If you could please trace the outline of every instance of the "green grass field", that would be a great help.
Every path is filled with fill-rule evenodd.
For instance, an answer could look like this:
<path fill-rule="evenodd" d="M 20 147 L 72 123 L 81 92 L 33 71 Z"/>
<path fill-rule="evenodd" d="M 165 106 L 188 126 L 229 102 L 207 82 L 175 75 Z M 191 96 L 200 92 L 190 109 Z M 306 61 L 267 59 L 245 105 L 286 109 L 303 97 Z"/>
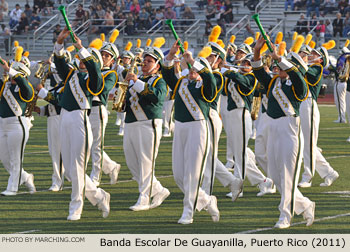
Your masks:
<path fill-rule="evenodd" d="M 164 186 L 171 190 L 171 195 L 160 207 L 148 211 L 132 212 L 128 208 L 135 203 L 138 197 L 137 183 L 131 179 L 131 174 L 126 165 L 122 145 L 122 137 L 117 135 L 118 127 L 114 125 L 116 113 L 112 111 L 106 132 L 105 143 L 105 149 L 111 158 L 122 164 L 117 185 L 108 185 L 109 177 L 104 174 L 101 187 L 111 193 L 111 213 L 107 219 L 103 219 L 100 212 L 86 200 L 81 220 L 72 223 L 66 220 L 70 198 L 70 183 L 66 181 L 64 190 L 59 192 L 51 192 L 47 191 L 51 184 L 51 161 L 48 151 L 46 132 L 46 118 L 35 117 L 34 126 L 30 132 L 30 137 L 25 150 L 24 169 L 29 172 L 34 174 L 36 187 L 38 192 L 32 195 L 27 193 L 24 185 L 20 186 L 19 194 L 13 197 L 0 197 L 0 233 L 5 234 L 23 232 L 42 234 L 63 233 L 109 233 L 168 234 L 207 233 L 226 234 L 242 232 L 273 233 L 318 233 L 322 234 L 335 233 L 350 233 L 350 144 L 345 141 L 350 135 L 350 125 L 332 123 L 337 117 L 336 107 L 332 106 L 320 106 L 321 116 L 320 132 L 318 146 L 322 148 L 323 154 L 334 168 L 340 175 L 339 179 L 330 187 L 319 187 L 322 180 L 316 173 L 313 183 L 313 187 L 302 189 L 303 194 L 316 202 L 316 221 L 311 227 L 306 227 L 301 216 L 294 216 L 293 221 L 293 226 L 286 230 L 278 230 L 272 228 L 279 216 L 278 206 L 280 199 L 279 193 L 256 198 L 259 189 L 250 185 L 246 180 L 244 190 L 244 197 L 239 199 L 234 203 L 224 195 L 229 191 L 216 181 L 214 192 L 218 199 L 218 205 L 221 215 L 220 223 L 213 223 L 208 213 L 204 211 L 195 214 L 193 225 L 185 225 L 176 224 L 182 213 L 182 201 L 183 195 L 174 182 L 171 167 L 171 138 L 162 138 L 156 165 L 156 175 Z M 0 191 L 6 190 L 8 175 L 0 162 Z M 221 137 L 219 149 L 219 159 L 225 163 L 226 138 L 224 132 Z M 254 141 L 250 141 L 250 147 L 254 149 Z M 89 164 L 88 173 L 92 170 Z"/>

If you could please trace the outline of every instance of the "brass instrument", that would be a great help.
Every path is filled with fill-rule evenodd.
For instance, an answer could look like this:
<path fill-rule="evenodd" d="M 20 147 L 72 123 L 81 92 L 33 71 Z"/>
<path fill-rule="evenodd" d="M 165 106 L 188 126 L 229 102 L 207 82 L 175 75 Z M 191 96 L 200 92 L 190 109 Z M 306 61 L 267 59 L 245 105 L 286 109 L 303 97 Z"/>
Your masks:
<path fill-rule="evenodd" d="M 39 61 L 41 62 L 38 62 L 39 67 L 37 71 L 35 73 L 35 77 L 39 79 L 42 79 L 43 75 L 44 76 L 46 64 L 44 61 Z"/>
<path fill-rule="evenodd" d="M 113 105 L 112 110 L 114 110 L 118 112 L 124 112 L 125 110 L 126 98 L 126 94 L 129 84 L 126 82 L 117 82 L 118 86 L 113 98 Z M 135 57 L 132 61 L 129 69 L 126 76 L 130 73 L 134 72 L 134 68 L 136 67 L 137 59 L 139 57 Z"/>
<path fill-rule="evenodd" d="M 346 58 L 345 62 L 341 70 L 338 78 L 340 82 L 345 82 L 349 79 L 350 69 L 350 55 L 347 55 Z"/>
<path fill-rule="evenodd" d="M 251 117 L 253 121 L 258 119 L 258 114 L 260 109 L 262 97 L 262 93 L 258 90 L 260 90 L 260 81 L 257 86 L 257 91 L 259 91 L 259 96 L 257 97 L 254 96 L 253 98 L 251 114 Z"/>

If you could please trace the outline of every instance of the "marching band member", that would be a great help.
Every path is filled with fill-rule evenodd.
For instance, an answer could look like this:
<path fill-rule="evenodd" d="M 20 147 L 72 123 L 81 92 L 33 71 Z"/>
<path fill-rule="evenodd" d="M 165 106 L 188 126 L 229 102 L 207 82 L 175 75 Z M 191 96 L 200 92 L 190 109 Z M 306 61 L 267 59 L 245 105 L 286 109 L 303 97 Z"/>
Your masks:
<path fill-rule="evenodd" d="M 161 62 L 163 58 L 163 54 L 160 48 L 165 42 L 165 38 L 157 38 L 154 42 L 153 46 L 146 49 L 143 55 L 142 74 L 138 78 L 134 71 L 132 64 L 125 79 L 130 84 L 126 94 L 126 106 L 125 129 L 123 141 L 123 147 L 127 165 L 138 184 L 139 188 L 139 197 L 135 205 L 129 208 L 134 211 L 140 211 L 158 207 L 170 194 L 169 190 L 161 185 L 155 176 L 155 163 L 162 134 L 162 110 L 164 99 L 166 95 L 166 83 L 159 73 L 161 66 Z"/>
<path fill-rule="evenodd" d="M 10 174 L 8 181 L 7 189 L 0 194 L 4 196 L 11 196 L 16 194 L 20 185 L 24 183 L 28 189 L 30 193 L 34 193 L 36 190 L 34 183 L 34 178 L 33 174 L 28 174 L 23 168 L 23 159 L 24 151 L 29 135 L 29 121 L 25 120 L 24 114 L 28 102 L 32 101 L 34 94 L 33 86 L 28 82 L 27 78 L 30 74 L 30 69 L 20 62 L 24 48 L 18 46 L 16 49 L 15 60 L 10 67 L 7 62 L 0 58 L 3 62 L 1 66 L 7 74 L 8 78 L 4 77 L 4 79 L 0 80 L 0 141 L 2 145 L 0 149 L 0 159 L 8 173 Z"/>
<path fill-rule="evenodd" d="M 300 187 L 311 187 L 312 182 L 311 181 L 316 170 L 325 181 L 319 185 L 322 186 L 330 186 L 340 175 L 331 167 L 317 147 L 317 143 L 320 119 L 320 115 L 317 104 L 317 100 L 323 81 L 323 68 L 328 66 L 329 63 L 328 50 L 334 47 L 335 43 L 330 41 L 322 45 L 322 47 L 315 49 L 311 49 L 309 60 L 311 63 L 305 76 L 305 80 L 309 88 L 309 93 L 308 98 L 301 103 L 300 110 L 300 116 L 302 132 L 304 137 L 304 150 L 303 154 L 304 162 L 304 172 L 301 181 L 298 185 Z"/>
<path fill-rule="evenodd" d="M 279 206 L 280 216 L 275 226 L 277 228 L 289 228 L 294 211 L 298 214 L 303 214 L 307 226 L 311 226 L 314 220 L 315 203 L 303 196 L 297 187 L 297 180 L 301 163 L 302 143 L 302 136 L 300 130 L 300 126 L 299 109 L 301 101 L 307 97 L 308 88 L 303 78 L 303 74 L 307 71 L 307 66 L 296 52 L 292 51 L 292 63 L 277 54 L 275 46 L 273 44 L 274 51 L 272 55 L 273 60 L 277 60 L 280 68 L 280 73 L 273 78 L 264 71 L 260 57 L 260 51 L 266 41 L 261 36 L 257 41 L 254 48 L 254 62 L 252 62 L 253 72 L 260 82 L 267 90 L 268 101 L 267 114 L 270 118 L 267 148 L 269 150 L 268 155 L 268 173 L 272 178 L 277 188 L 281 195 L 281 201 Z M 302 41 L 294 50 L 297 52 L 300 48 Z"/>
<path fill-rule="evenodd" d="M 109 42 L 105 42 L 100 51 L 102 57 L 103 63 L 102 73 L 104 86 L 102 92 L 98 95 L 93 97 L 91 112 L 89 116 L 93 138 L 91 149 L 92 165 L 92 170 L 90 176 L 91 180 L 95 183 L 96 186 L 99 186 L 101 179 L 101 170 L 110 177 L 110 184 L 116 184 L 121 165 L 110 159 L 110 158 L 104 150 L 104 140 L 105 130 L 108 120 L 108 115 L 107 106 L 109 93 L 115 86 L 118 79 L 118 75 L 116 71 L 111 69 L 116 59 L 119 55 L 119 52 L 117 48 L 114 44 L 116 38 L 119 33 L 119 30 L 114 30 L 109 39 Z"/>
<path fill-rule="evenodd" d="M 103 77 L 101 73 L 102 63 L 102 59 L 99 51 L 95 48 L 84 48 L 81 43 L 81 40 L 74 34 L 75 41 L 74 46 L 78 49 L 79 63 L 79 70 L 70 68 L 64 58 L 64 51 L 63 46 L 64 40 L 69 36 L 70 31 L 65 27 L 58 36 L 54 48 L 54 62 L 57 68 L 58 73 L 64 81 L 64 90 L 60 103 L 61 107 L 60 122 L 61 150 L 63 163 L 66 170 L 66 174 L 72 183 L 71 201 L 69 207 L 69 213 L 67 220 L 74 221 L 80 219 L 83 208 L 84 198 L 84 193 L 92 205 L 97 205 L 102 212 L 102 217 L 106 218 L 109 214 L 110 210 L 110 194 L 97 187 L 85 173 L 90 154 L 92 133 L 87 111 L 91 109 L 92 99 L 94 95 L 99 95 L 103 87 Z"/>
<path fill-rule="evenodd" d="M 206 161 L 208 151 L 210 136 L 208 132 L 208 124 L 207 122 L 210 108 L 209 103 L 216 98 L 216 80 L 212 73 L 209 63 L 205 58 L 212 52 L 208 46 L 199 53 L 199 57 L 194 60 L 190 52 L 186 50 L 183 55 L 184 59 L 192 66 L 188 75 L 178 79 L 175 74 L 173 66 L 173 62 L 174 56 L 179 49 L 178 41 L 176 41 L 171 48 L 169 53 L 166 58 L 162 71 L 163 76 L 169 86 L 173 91 L 173 96 L 175 100 L 175 126 L 172 156 L 174 180 L 184 194 L 183 205 L 183 212 L 181 217 L 177 222 L 181 224 L 189 224 L 193 222 L 193 216 L 196 209 L 199 211 L 205 209 L 209 212 L 214 222 L 219 221 L 220 215 L 217 205 L 217 200 L 215 196 L 209 196 L 200 186 L 200 184 Z"/>

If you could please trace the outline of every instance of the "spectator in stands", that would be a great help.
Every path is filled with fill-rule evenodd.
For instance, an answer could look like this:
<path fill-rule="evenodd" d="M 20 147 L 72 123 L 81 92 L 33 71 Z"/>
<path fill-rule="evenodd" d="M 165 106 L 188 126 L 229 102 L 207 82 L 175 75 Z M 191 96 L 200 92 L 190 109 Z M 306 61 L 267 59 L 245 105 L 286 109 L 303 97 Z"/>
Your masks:
<path fill-rule="evenodd" d="M 119 5 L 117 5 L 113 13 L 114 19 L 118 19 L 119 16 L 122 12 L 121 6 Z"/>
<path fill-rule="evenodd" d="M 87 32 L 89 34 L 97 34 L 99 31 L 99 26 L 101 25 L 101 21 L 99 16 L 98 15 L 96 11 L 91 17 L 92 17 L 92 19 L 89 24 L 89 28 Z"/>
<path fill-rule="evenodd" d="M 159 8 L 157 8 L 156 11 L 155 19 L 153 19 L 152 23 L 152 27 L 157 24 L 160 20 L 164 19 L 164 16 L 162 10 Z M 169 6 L 168 8 L 171 10 L 171 9 Z"/>
<path fill-rule="evenodd" d="M 23 11 L 21 9 L 19 4 L 16 4 L 15 8 L 10 12 L 10 18 L 9 25 L 12 30 L 19 22 L 21 17 L 21 15 Z"/>
<path fill-rule="evenodd" d="M 60 24 L 58 24 L 55 26 L 55 30 L 53 32 L 53 43 L 55 43 L 59 34 L 60 34 L 62 30 Z"/>
<path fill-rule="evenodd" d="M 325 33 L 326 27 L 323 20 L 320 20 L 318 25 L 317 26 L 315 30 L 316 36 L 318 38 L 319 44 L 323 44 L 325 39 L 324 36 L 325 38 Z"/>
<path fill-rule="evenodd" d="M 26 4 L 25 7 L 24 11 L 23 11 L 26 15 L 29 21 L 30 19 L 31 21 L 32 11 L 32 10 L 29 4 Z"/>
<path fill-rule="evenodd" d="M 92 5 L 90 5 L 88 10 L 90 18 L 91 17 L 93 17 L 96 12 L 96 10 L 94 6 Z"/>
<path fill-rule="evenodd" d="M 43 9 L 41 13 L 42 13 L 42 15 L 46 16 L 51 14 L 52 12 L 54 3 L 52 1 L 48 0 L 44 0 L 44 5 Z"/>
<path fill-rule="evenodd" d="M 3 31 L 1 35 L 3 37 L 4 49 L 5 47 L 6 56 L 9 56 L 11 51 L 12 50 L 8 47 L 12 46 L 10 45 L 10 41 L 12 34 L 10 28 L 5 26 L 3 23 L 2 26 Z"/>
<path fill-rule="evenodd" d="M 132 12 L 134 16 L 138 15 L 141 9 L 141 8 L 139 4 L 138 0 L 133 0 L 133 2 L 131 6 L 130 7 L 131 14 Z"/>
<path fill-rule="evenodd" d="M 208 2 L 208 6 L 207 4 L 205 15 L 206 15 L 206 19 L 209 20 L 213 18 L 215 18 L 216 12 L 217 10 L 215 5 L 214 4 L 213 0 L 209 1 Z"/>
<path fill-rule="evenodd" d="M 139 19 L 138 28 L 139 30 L 146 29 L 146 30 L 149 29 L 150 24 L 149 19 L 150 15 L 143 6 L 141 13 L 139 15 Z"/>
<path fill-rule="evenodd" d="M 2 22 L 5 16 L 6 18 L 8 15 L 8 4 L 5 0 L 1 0 L 0 3 L 0 22 Z"/>
<path fill-rule="evenodd" d="M 185 30 L 187 25 L 188 26 L 192 25 L 194 21 L 192 20 L 195 19 L 195 15 L 192 11 L 192 9 L 188 6 L 186 6 L 181 18 L 185 20 L 187 20 L 182 22 L 183 27 Z"/>
<path fill-rule="evenodd" d="M 146 9 L 146 13 L 147 12 L 151 15 L 153 12 L 153 10 L 151 2 L 145 2 L 144 7 Z"/>
<path fill-rule="evenodd" d="M 165 9 L 164 14 L 164 18 L 167 19 L 176 19 L 176 13 L 169 7 Z"/>
<path fill-rule="evenodd" d="M 323 10 L 322 13 L 323 11 L 322 15 L 324 16 L 328 14 L 328 13 L 332 14 L 336 9 L 336 1 L 334 0 L 324 0 L 323 4 L 321 6 Z"/>
<path fill-rule="evenodd" d="M 336 37 L 339 32 L 339 36 L 342 36 L 343 32 L 343 21 L 341 17 L 341 13 L 339 11 L 336 15 L 336 19 L 334 19 L 332 23 L 333 27 L 333 36 Z"/>
<path fill-rule="evenodd" d="M 305 18 L 304 14 L 300 14 L 300 18 L 297 22 L 294 30 L 295 31 L 299 34 L 303 34 L 303 33 L 307 34 L 309 30 L 308 27 L 308 23 L 306 19 Z"/>
<path fill-rule="evenodd" d="M 36 12 L 33 12 L 30 20 L 30 28 L 31 30 L 35 30 L 40 26 L 41 20 L 39 16 L 38 16 Z"/>
<path fill-rule="evenodd" d="M 132 4 L 132 0 L 127 0 L 125 1 L 125 5 L 124 9 L 130 11 L 131 6 Z"/>
<path fill-rule="evenodd" d="M 244 32 L 244 38 L 246 38 L 250 36 L 254 36 L 255 34 L 255 33 L 252 29 L 250 25 L 251 24 L 248 24 L 244 27 L 246 28 Z"/>
<path fill-rule="evenodd" d="M 21 36 L 22 32 L 28 33 L 27 32 L 29 29 L 29 22 L 27 18 L 25 13 L 23 11 L 21 14 L 20 20 L 17 27 L 16 28 L 16 34 Z"/>
<path fill-rule="evenodd" d="M 349 32 L 350 32 L 350 13 L 348 12 L 347 11 L 346 16 L 343 22 L 343 37 L 347 37 Z"/>
<path fill-rule="evenodd" d="M 134 33 L 134 18 L 132 13 L 131 12 L 127 14 L 126 25 L 127 23 L 126 31 L 128 35 L 133 35 Z"/>
<path fill-rule="evenodd" d="M 175 4 L 174 1 L 175 0 L 165 0 L 165 8 L 169 8 L 167 7 L 173 8 Z"/>
<path fill-rule="evenodd" d="M 348 4 L 346 0 L 340 0 L 338 3 L 338 11 L 342 14 L 344 14 L 345 10 L 348 6 Z"/>
<path fill-rule="evenodd" d="M 100 32 L 103 33 L 108 34 L 110 30 L 112 30 L 114 27 L 114 21 L 113 16 L 110 11 L 106 11 L 105 13 L 104 20 L 100 29 Z"/>
<path fill-rule="evenodd" d="M 79 4 L 77 9 L 75 13 L 75 18 L 73 23 L 73 27 L 78 26 L 76 25 L 81 25 L 83 21 L 85 14 L 85 10 L 84 12 L 83 5 L 81 4 Z"/>
<path fill-rule="evenodd" d="M 306 4 L 306 0 L 294 0 L 294 10 L 296 11 L 302 9 Z"/>
<path fill-rule="evenodd" d="M 309 31 L 311 30 L 319 24 L 319 21 L 315 12 L 314 14 L 313 12 L 312 17 L 309 21 L 308 26 Z"/>
<path fill-rule="evenodd" d="M 174 0 L 174 4 L 175 4 L 173 8 L 176 13 L 176 18 L 178 19 L 180 18 L 183 11 L 184 11 L 185 1 L 186 0 Z"/>
<path fill-rule="evenodd" d="M 196 1 L 195 4 L 200 8 L 198 9 L 203 10 L 205 5 L 209 3 L 208 2 L 207 0 L 198 0 L 200 1 Z"/>
<path fill-rule="evenodd" d="M 325 39 L 326 42 L 331 39 L 332 39 L 333 35 L 333 26 L 329 18 L 328 20 L 327 18 L 326 23 Z"/>
<path fill-rule="evenodd" d="M 105 11 L 102 9 L 102 5 L 101 4 L 97 4 L 96 9 L 97 19 L 103 19 L 105 15 Z M 103 21 L 99 22 L 102 23 L 102 22 Z"/>
<path fill-rule="evenodd" d="M 226 27 L 224 19 L 221 19 L 217 20 L 217 26 L 218 24 L 221 28 L 221 32 L 219 38 L 223 40 L 224 40 L 226 33 Z"/>
<path fill-rule="evenodd" d="M 205 36 L 209 36 L 211 32 L 213 26 L 209 20 L 206 21 L 205 30 Z"/>
<path fill-rule="evenodd" d="M 233 23 L 233 6 L 231 2 L 231 0 L 225 0 L 224 5 L 224 11 L 221 15 L 220 18 L 224 19 L 226 23 Z"/>
<path fill-rule="evenodd" d="M 316 12 L 317 17 L 319 17 L 319 10 L 320 4 L 320 0 L 308 0 L 307 3 L 307 17 L 309 17 L 311 13 L 312 12 Z"/>
<path fill-rule="evenodd" d="M 288 9 L 289 4 L 291 6 L 291 10 L 294 11 L 294 0 L 285 0 L 285 11 L 289 10 Z"/>

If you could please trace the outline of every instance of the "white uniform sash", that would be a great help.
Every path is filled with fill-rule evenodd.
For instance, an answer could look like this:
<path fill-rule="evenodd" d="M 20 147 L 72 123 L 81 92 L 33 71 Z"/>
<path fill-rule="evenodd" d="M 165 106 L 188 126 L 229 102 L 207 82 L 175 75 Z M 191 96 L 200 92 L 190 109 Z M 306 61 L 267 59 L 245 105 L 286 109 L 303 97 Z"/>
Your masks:
<path fill-rule="evenodd" d="M 275 98 L 279 104 L 282 110 L 285 114 L 287 116 L 291 116 L 295 115 L 295 111 L 287 96 L 285 94 L 282 89 L 282 86 L 280 78 L 277 78 L 276 83 L 272 91 L 272 93 Z"/>
<path fill-rule="evenodd" d="M 56 116 L 57 114 L 57 112 L 55 106 L 52 104 L 48 104 L 48 112 L 49 116 Z"/>
<path fill-rule="evenodd" d="M 10 89 L 10 85 L 12 84 L 4 84 L 6 85 L 3 92 L 3 95 L 6 100 L 8 105 L 16 117 L 17 116 L 21 116 L 23 112 L 15 97 L 13 95 Z"/>
<path fill-rule="evenodd" d="M 230 90 L 232 100 L 234 101 L 238 109 L 239 108 L 243 108 L 245 107 L 245 103 L 243 99 L 237 90 L 235 86 L 233 81 L 231 80 L 228 86 L 229 92 Z"/>
<path fill-rule="evenodd" d="M 79 83 L 79 80 L 77 74 L 73 74 L 73 75 L 69 82 L 70 88 L 73 95 L 81 110 L 82 109 L 90 109 L 90 105 L 88 100 Z"/>
<path fill-rule="evenodd" d="M 139 103 L 139 98 L 136 91 L 132 88 L 130 88 L 129 91 L 131 95 L 131 96 L 129 99 L 130 103 L 130 107 L 132 110 L 137 120 L 140 121 L 148 120 L 148 119 L 140 104 Z"/>
<path fill-rule="evenodd" d="M 268 103 L 268 99 L 266 95 L 264 94 L 263 93 L 262 98 L 261 100 L 263 105 L 265 109 L 266 111 L 267 109 Z"/>
<path fill-rule="evenodd" d="M 205 118 L 199 106 L 194 99 L 191 94 L 188 88 L 188 83 L 189 85 L 188 79 L 183 79 L 182 81 L 178 92 L 187 109 L 190 113 L 192 116 L 194 120 L 204 120 Z M 201 86 L 198 80 L 196 86 L 197 88 L 197 86 L 201 87 L 202 85 Z"/>

